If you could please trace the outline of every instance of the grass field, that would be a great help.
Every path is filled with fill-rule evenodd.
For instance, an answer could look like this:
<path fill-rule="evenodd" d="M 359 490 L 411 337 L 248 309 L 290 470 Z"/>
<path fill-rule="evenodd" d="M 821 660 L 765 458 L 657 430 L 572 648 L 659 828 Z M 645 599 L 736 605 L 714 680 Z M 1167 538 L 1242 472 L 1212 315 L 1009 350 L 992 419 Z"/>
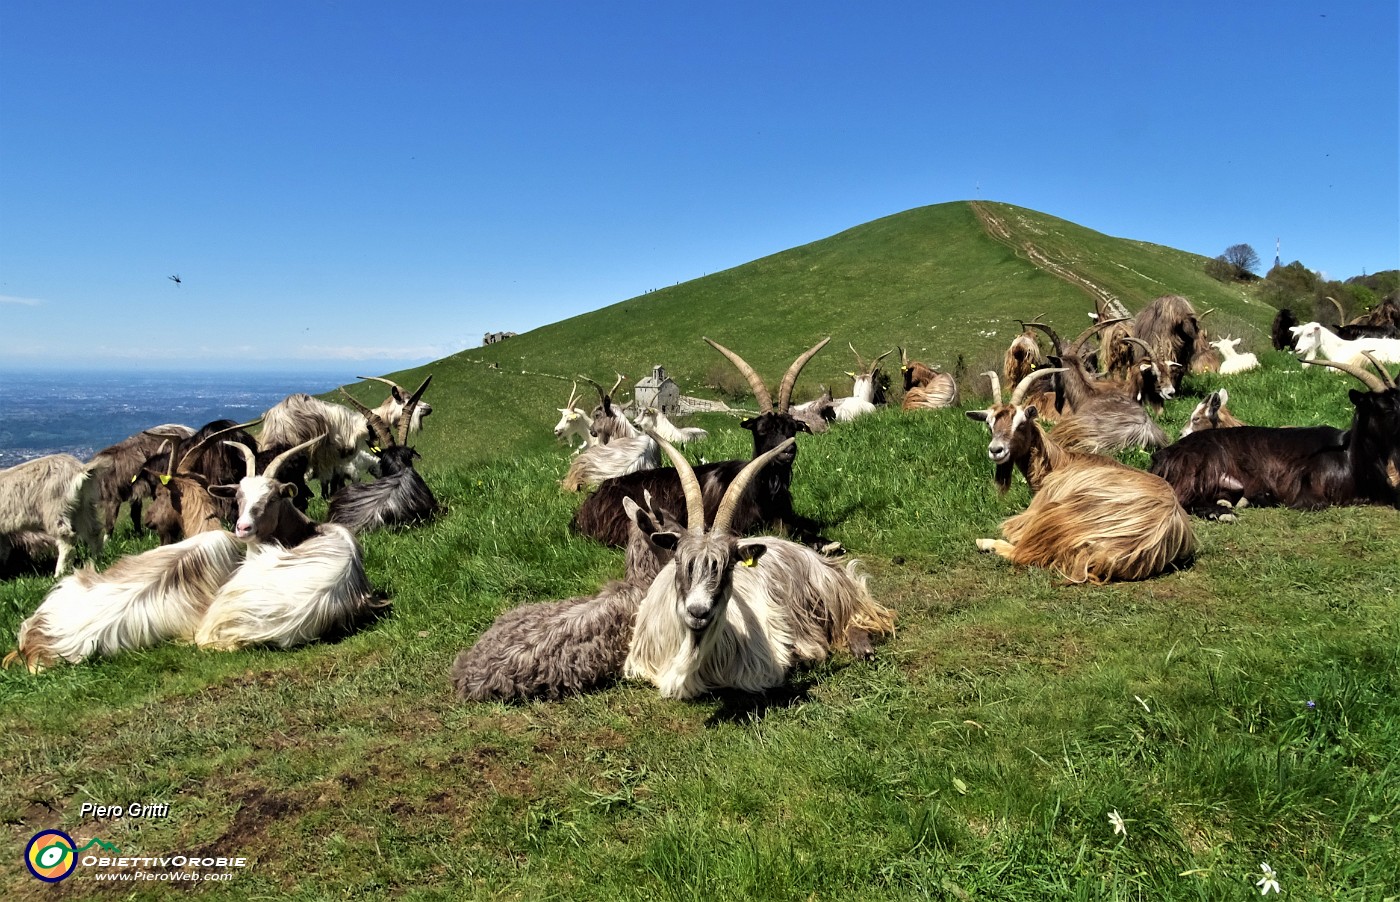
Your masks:
<path fill-rule="evenodd" d="M 976 552 L 973 543 L 1029 501 L 1023 482 L 1001 497 L 992 486 L 985 428 L 955 409 L 915 415 L 889 410 L 799 441 L 794 501 L 863 562 L 876 598 L 899 612 L 897 632 L 868 664 L 840 655 L 761 698 L 729 695 L 682 703 L 630 682 L 557 704 L 460 704 L 446 678 L 451 659 L 508 606 L 590 592 L 622 572 L 622 554 L 569 535 L 566 524 L 581 499 L 558 490 L 568 453 L 547 435 L 568 385 L 519 379 L 471 360 L 525 352 L 524 369 L 611 371 L 610 349 L 630 348 L 623 305 L 597 313 L 613 331 L 594 341 L 597 320 L 556 327 L 434 364 L 433 414 L 421 442 L 428 481 L 448 511 L 430 527 L 363 538 L 370 581 L 394 600 L 391 614 L 343 640 L 289 651 L 210 653 L 173 645 L 43 672 L 0 671 L 0 897 L 11 899 L 165 896 L 168 883 L 101 885 L 85 870 L 52 887 L 31 878 L 20 863 L 24 846 L 39 829 L 64 828 L 82 845 L 97 837 L 130 856 L 249 857 L 230 882 L 184 887 L 208 899 L 332 898 L 933 900 L 1244 899 L 1258 896 L 1266 862 L 1288 899 L 1400 900 L 1400 616 L 1400 527 L 1394 509 L 1245 510 L 1236 524 L 1196 522 L 1199 551 L 1191 567 L 1142 583 L 1077 588 Z M 1261 372 L 1192 378 L 1163 421 L 1175 432 L 1203 393 L 1228 383 L 1238 416 L 1259 425 L 1347 424 L 1349 379 L 1268 351 Z M 1022 271 L 1010 246 L 961 231 L 964 206 L 925 210 L 990 273 L 1036 282 L 1040 301 L 1082 317 L 1083 293 Z M 757 323 L 731 342 L 765 371 L 781 368 L 814 335 L 853 332 L 836 319 L 807 325 L 795 318 L 768 340 Z M 1061 259 L 1107 256 L 1124 243 L 1026 213 L 1025 229 Z M 53 583 L 31 575 L 0 583 L 0 635 L 7 644 Z M 674 372 L 700 380 L 716 356 L 698 342 L 702 321 L 655 340 Z M 714 435 L 697 453 L 711 459 L 749 455 L 749 435 L 721 415 L 698 418 Z M 168 803 L 167 818 L 99 821 L 79 816 L 84 804 Z M 909 222 L 879 222 L 859 230 L 867 252 L 897 256 Z M 1143 248 L 1122 266 L 1165 282 L 1176 251 Z M 803 272 L 827 258 L 814 246 L 753 264 Z M 847 312 L 878 348 L 914 321 L 872 322 Z M 933 312 L 969 342 L 985 313 Z M 102 563 L 150 544 L 119 530 Z M 834 359 L 802 381 L 810 389 L 848 363 Z M 1237 322 L 1256 315 L 1240 300 Z M 842 277 L 832 292 L 864 283 Z"/>

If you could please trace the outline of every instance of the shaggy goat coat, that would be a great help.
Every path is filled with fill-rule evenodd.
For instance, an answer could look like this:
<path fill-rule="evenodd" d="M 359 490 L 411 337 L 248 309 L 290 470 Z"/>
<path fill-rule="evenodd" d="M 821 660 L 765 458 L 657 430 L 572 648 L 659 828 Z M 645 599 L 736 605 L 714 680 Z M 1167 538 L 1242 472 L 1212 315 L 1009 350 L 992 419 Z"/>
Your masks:
<path fill-rule="evenodd" d="M 186 540 L 120 559 L 100 574 L 89 565 L 58 583 L 18 631 L 18 650 L 10 657 L 22 659 L 32 671 L 62 660 L 76 663 L 94 654 L 108 656 L 127 650 L 148 648 L 167 640 L 192 641 L 205 613 L 220 586 L 234 573 L 241 559 L 241 547 L 228 532 L 202 533 Z"/>
<path fill-rule="evenodd" d="M 97 508 L 98 490 L 96 477 L 109 465 L 103 460 L 88 465 L 68 454 L 55 454 L 34 459 L 0 471 L 0 562 L 8 557 L 11 543 L 7 535 L 19 533 L 41 533 L 53 539 L 59 551 L 54 575 L 61 575 L 67 568 L 75 544 L 82 543 L 94 555 L 100 554 L 105 542 Z M 33 539 L 25 539 L 26 546 L 38 547 Z"/>
<path fill-rule="evenodd" d="M 199 647 L 217 650 L 234 650 L 248 646 L 270 646 L 288 648 L 312 642 L 334 629 L 348 627 L 377 606 L 364 571 L 359 546 L 350 531 L 336 524 L 321 524 L 313 536 L 291 549 L 269 542 L 249 545 L 246 561 L 215 596 L 194 638 Z"/>
<path fill-rule="evenodd" d="M 689 699 L 717 689 L 732 688 L 756 694 L 781 685 L 794 664 L 825 662 L 832 648 L 847 647 L 862 657 L 871 653 L 867 634 L 884 634 L 893 631 L 893 613 L 872 600 L 857 561 L 837 565 L 803 545 L 770 537 L 739 541 L 741 558 L 749 548 L 762 552 L 732 568 L 720 615 L 723 619 L 702 632 L 699 637 L 678 618 L 673 563 L 661 572 L 641 603 L 631 645 L 624 668 L 625 675 L 650 681 L 668 698 Z"/>

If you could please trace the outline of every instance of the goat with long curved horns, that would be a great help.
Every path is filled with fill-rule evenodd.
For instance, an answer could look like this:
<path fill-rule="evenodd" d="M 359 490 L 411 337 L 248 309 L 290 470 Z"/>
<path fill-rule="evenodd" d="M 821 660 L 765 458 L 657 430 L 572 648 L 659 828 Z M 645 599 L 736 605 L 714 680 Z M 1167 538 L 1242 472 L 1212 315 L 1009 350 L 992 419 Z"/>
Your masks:
<path fill-rule="evenodd" d="M 684 492 L 687 520 L 686 530 L 653 532 L 650 542 L 673 551 L 674 558 L 658 575 L 640 604 L 624 674 L 653 682 L 666 698 L 688 699 L 719 688 L 761 692 L 781 684 L 794 664 L 824 662 L 833 647 L 844 647 L 865 658 L 872 655 L 871 635 L 892 632 L 893 613 L 872 600 L 855 561 L 843 567 L 796 543 L 770 537 L 739 540 L 733 529 L 747 486 L 795 441 L 790 437 L 745 465 L 726 489 L 707 531 L 704 492 L 699 479 L 682 454 L 666 442 L 659 443 L 673 462 Z"/>
<path fill-rule="evenodd" d="M 607 480 L 580 506 L 570 526 L 576 531 L 618 548 L 626 543 L 630 526 L 623 504 L 624 497 L 642 505 L 647 491 L 664 509 L 679 510 L 685 504 L 680 480 L 673 468 L 659 468 L 637 472 Z M 760 524 L 788 530 L 814 548 L 836 550 L 839 546 L 819 534 L 817 523 L 794 512 L 790 487 L 797 448 L 789 446 L 766 466 L 735 516 L 734 529 L 741 534 Z M 705 342 L 727 358 L 749 382 L 761 413 L 739 424 L 753 433 L 753 457 L 757 457 L 799 433 L 811 431 L 805 422 L 789 413 L 795 383 L 805 364 L 831 340 L 824 339 L 798 357 L 782 377 L 776 403 L 759 374 L 735 352 L 705 337 Z M 707 514 L 717 508 L 725 489 L 749 461 L 731 460 L 702 465 L 696 471 L 702 486 Z"/>
<path fill-rule="evenodd" d="M 382 605 L 375 600 L 363 568 L 360 549 L 351 531 L 335 523 L 315 524 L 289 502 L 290 487 L 277 479 L 278 469 L 303 448 L 313 447 L 325 437 L 317 436 L 276 456 L 259 476 L 255 455 L 244 447 L 248 473 L 237 485 L 211 486 L 211 493 L 237 499 L 239 511 L 234 534 L 248 544 L 247 560 L 215 596 L 194 638 L 200 647 L 226 651 L 254 645 L 267 645 L 286 648 L 312 641 L 333 630 L 348 627 Z"/>
<path fill-rule="evenodd" d="M 327 518 L 360 533 L 377 528 L 410 525 L 429 521 L 438 511 L 438 502 L 414 466 L 414 460 L 421 456 L 408 445 L 409 426 L 416 406 L 432 380 L 430 374 L 406 402 L 397 424 L 397 435 L 378 414 L 342 390 L 347 401 L 365 416 L 375 437 L 375 445 L 370 449 L 379 459 L 380 477 L 371 482 L 348 484 L 331 497 Z"/>

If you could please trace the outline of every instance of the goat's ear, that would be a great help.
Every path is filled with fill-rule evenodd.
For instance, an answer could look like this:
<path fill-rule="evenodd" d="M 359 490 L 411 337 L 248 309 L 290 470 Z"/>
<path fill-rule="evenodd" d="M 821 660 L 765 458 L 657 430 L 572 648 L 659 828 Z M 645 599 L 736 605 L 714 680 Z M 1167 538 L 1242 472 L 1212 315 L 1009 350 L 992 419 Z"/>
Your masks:
<path fill-rule="evenodd" d="M 236 498 L 238 486 L 230 484 L 217 485 L 209 486 L 208 490 L 210 494 L 216 497 L 230 499 Z"/>
<path fill-rule="evenodd" d="M 1024 415 L 1028 421 L 1032 421 L 1036 419 L 1038 415 L 1038 408 L 1034 405 L 1030 405 L 1023 409 Z"/>
<path fill-rule="evenodd" d="M 994 412 L 990 409 L 984 410 L 968 410 L 964 412 L 969 419 L 980 421 L 984 423 L 990 422 Z"/>
<path fill-rule="evenodd" d="M 288 483 L 280 483 L 278 489 L 278 493 L 283 496 L 289 498 L 294 498 L 298 495 L 298 490 L 296 486 Z"/>
<path fill-rule="evenodd" d="M 659 531 L 648 534 L 648 537 L 651 542 L 658 547 L 668 551 L 675 551 L 679 543 L 681 536 L 679 533 L 667 531 Z"/>
<path fill-rule="evenodd" d="M 743 566 L 752 567 L 756 565 L 767 549 L 765 544 L 758 543 L 740 545 L 738 551 L 740 562 Z"/>
<path fill-rule="evenodd" d="M 796 431 L 811 434 L 811 428 L 804 420 L 794 420 L 794 427 Z"/>
<path fill-rule="evenodd" d="M 740 422 L 740 427 L 753 432 L 757 427 L 759 420 L 758 418 L 750 418 Z"/>

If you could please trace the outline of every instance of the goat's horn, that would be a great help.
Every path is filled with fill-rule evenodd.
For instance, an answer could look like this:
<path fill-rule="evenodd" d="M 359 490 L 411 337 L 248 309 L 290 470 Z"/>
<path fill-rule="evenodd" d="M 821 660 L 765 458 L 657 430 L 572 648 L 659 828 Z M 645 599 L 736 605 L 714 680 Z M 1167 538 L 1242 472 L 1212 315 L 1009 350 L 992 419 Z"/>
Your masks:
<path fill-rule="evenodd" d="M 273 458 L 264 471 L 263 476 L 269 479 L 275 479 L 280 467 L 299 452 L 318 444 L 326 438 L 329 433 L 323 433 L 318 436 L 284 451 Z"/>
<path fill-rule="evenodd" d="M 981 374 L 987 376 L 991 384 L 991 388 L 994 404 L 1002 404 L 1004 400 L 1002 392 L 1002 388 L 999 375 L 994 371 L 986 371 Z"/>
<path fill-rule="evenodd" d="M 1336 309 L 1338 314 L 1339 323 L 1345 323 L 1345 314 L 1342 306 L 1338 301 L 1338 300 L 1330 296 L 1326 296 L 1324 299 L 1332 303 Z"/>
<path fill-rule="evenodd" d="M 778 402 L 778 413 L 787 413 L 796 381 L 801 371 L 814 355 L 818 352 L 830 341 L 830 336 L 819 342 L 795 360 L 785 373 L 779 387 Z"/>
<path fill-rule="evenodd" d="M 1203 319 L 1207 316 L 1215 312 L 1219 308 L 1210 308 L 1196 316 L 1198 321 Z"/>
<path fill-rule="evenodd" d="M 1024 324 L 1027 329 L 1034 328 L 1043 331 L 1050 339 L 1054 347 L 1058 352 L 1063 353 L 1066 348 L 1062 340 L 1052 327 L 1040 322 L 1030 322 Z"/>
<path fill-rule="evenodd" d="M 795 437 L 789 437 L 773 449 L 752 460 L 739 472 L 726 490 L 720 502 L 712 527 L 712 533 L 728 533 L 734 514 L 750 483 L 771 460 L 795 442 Z"/>
<path fill-rule="evenodd" d="M 1375 357 L 1370 350 L 1366 350 L 1361 352 L 1378 372 L 1388 388 L 1395 388 L 1396 384 L 1384 364 Z"/>
<path fill-rule="evenodd" d="M 864 371 L 866 368 L 864 360 L 859 353 L 854 347 L 852 343 L 848 341 L 848 346 L 854 355 L 857 361 L 857 370 Z"/>
<path fill-rule="evenodd" d="M 897 346 L 897 350 L 900 352 L 901 369 L 907 369 L 909 362 L 906 350 L 901 346 Z"/>
<path fill-rule="evenodd" d="M 378 413 L 353 397 L 342 387 L 340 391 L 347 401 L 365 417 L 375 436 L 377 445 L 381 449 L 391 447 L 394 443 L 392 433 L 389 426 Z"/>
<path fill-rule="evenodd" d="M 762 380 L 753 368 L 737 354 L 727 348 L 708 338 L 702 336 L 703 340 L 727 358 L 747 379 L 762 413 L 771 413 L 774 409 L 772 398 Z"/>
<path fill-rule="evenodd" d="M 1312 360 L 1300 360 L 1304 365 L 1327 366 L 1343 371 L 1353 376 L 1365 384 L 1374 392 L 1380 393 L 1386 391 L 1387 386 L 1383 380 L 1375 374 L 1343 361 L 1328 360 L 1319 358 Z"/>
<path fill-rule="evenodd" d="M 409 430 L 414 412 L 431 381 L 433 374 L 429 374 L 411 396 L 407 400 L 400 415 L 398 429 L 398 443 L 402 445 L 406 444 Z"/>
<path fill-rule="evenodd" d="M 357 379 L 368 381 L 378 381 L 390 386 L 401 395 L 405 393 L 402 387 L 397 383 L 389 379 L 382 377 L 376 377 L 356 376 Z"/>
<path fill-rule="evenodd" d="M 244 456 L 246 463 L 246 478 L 251 478 L 257 476 L 257 467 L 256 458 L 252 450 L 244 444 L 225 440 L 221 443 L 237 450 Z"/>
<path fill-rule="evenodd" d="M 1072 345 L 1073 353 L 1078 354 L 1082 347 L 1093 335 L 1109 326 L 1126 321 L 1124 317 L 1115 319 L 1101 320 L 1080 334 L 1075 340 Z"/>
<path fill-rule="evenodd" d="M 170 439 L 164 439 L 153 456 L 156 457 L 163 453 L 168 453 L 167 467 L 165 475 L 162 481 L 167 483 L 173 474 L 174 470 L 175 450 Z"/>
<path fill-rule="evenodd" d="M 868 372 L 869 375 L 873 375 L 879 364 L 883 359 L 893 353 L 895 349 L 892 349 L 877 357 L 871 363 Z"/>
<path fill-rule="evenodd" d="M 216 432 L 206 437 L 192 447 L 182 455 L 178 465 L 171 472 L 172 476 L 174 472 L 185 473 L 185 468 L 195 455 L 211 442 L 220 437 L 235 431 L 249 428 L 262 422 L 262 417 L 252 421 L 232 426 Z M 174 454 L 172 448 L 172 462 Z"/>
<path fill-rule="evenodd" d="M 679 477 L 686 501 L 688 532 L 699 535 L 704 533 L 704 510 L 703 493 L 697 477 L 687 459 L 671 444 L 651 430 L 646 430 L 645 434 L 659 445 L 671 460 Z"/>
<path fill-rule="evenodd" d="M 566 410 L 571 410 L 578 399 L 577 394 L 578 383 L 576 379 L 572 384 L 569 398 L 566 404 Z"/>
<path fill-rule="evenodd" d="M 1122 341 L 1138 345 L 1143 348 L 1147 355 L 1149 360 L 1155 363 L 1157 360 L 1152 348 L 1144 341 L 1135 337 L 1127 336 L 1121 338 Z"/>
<path fill-rule="evenodd" d="M 613 387 L 608 392 L 609 396 L 615 394 L 626 377 L 620 373 L 616 373 L 617 379 Z"/>
<path fill-rule="evenodd" d="M 1035 380 L 1045 376 L 1066 371 L 1065 367 L 1056 367 L 1052 368 L 1044 368 L 1033 372 L 1022 379 L 1013 390 L 1009 401 L 1010 405 L 1019 405 L 1022 401 L 1030 386 Z"/>

